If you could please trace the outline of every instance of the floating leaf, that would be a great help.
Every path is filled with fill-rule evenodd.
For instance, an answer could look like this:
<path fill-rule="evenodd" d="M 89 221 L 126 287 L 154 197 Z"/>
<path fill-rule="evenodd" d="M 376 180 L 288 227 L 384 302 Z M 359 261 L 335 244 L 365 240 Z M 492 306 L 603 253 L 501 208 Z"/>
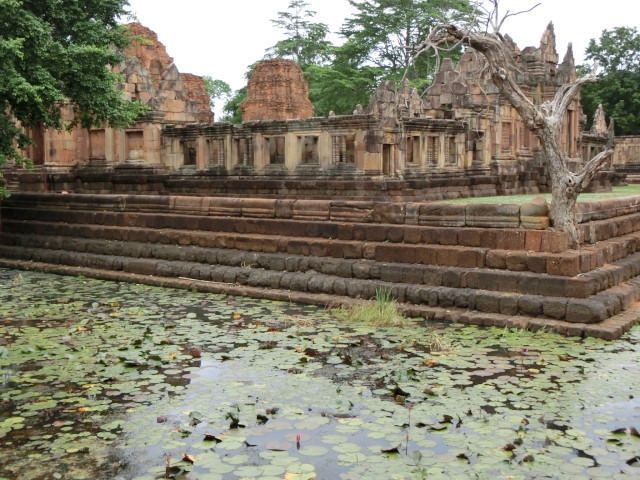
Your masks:
<path fill-rule="evenodd" d="M 189 463 L 193 464 L 196 462 L 196 458 L 193 455 L 187 454 L 180 452 L 180 456 L 181 455 L 183 460 Z"/>
<path fill-rule="evenodd" d="M 386 449 L 381 449 L 381 452 L 385 454 L 398 454 L 401 447 L 401 444 L 396 445 L 398 446 L 388 448 Z"/>

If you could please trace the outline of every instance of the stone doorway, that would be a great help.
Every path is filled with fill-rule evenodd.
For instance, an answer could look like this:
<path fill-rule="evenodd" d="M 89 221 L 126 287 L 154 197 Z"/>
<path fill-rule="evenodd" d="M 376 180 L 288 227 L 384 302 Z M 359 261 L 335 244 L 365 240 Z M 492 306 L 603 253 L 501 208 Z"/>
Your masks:
<path fill-rule="evenodd" d="M 393 154 L 393 145 L 389 144 L 383 144 L 382 172 L 384 176 L 391 175 L 394 169 L 392 152 Z"/>

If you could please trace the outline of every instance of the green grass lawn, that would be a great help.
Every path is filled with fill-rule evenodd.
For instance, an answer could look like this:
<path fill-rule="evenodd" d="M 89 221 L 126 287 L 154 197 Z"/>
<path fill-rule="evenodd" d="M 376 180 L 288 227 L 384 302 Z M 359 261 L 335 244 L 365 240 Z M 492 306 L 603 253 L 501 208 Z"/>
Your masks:
<path fill-rule="evenodd" d="M 545 197 L 549 203 L 551 200 L 551 193 L 545 194 L 532 194 L 504 196 L 482 197 L 474 197 L 449 200 L 444 200 L 437 203 L 466 204 L 474 203 L 489 204 L 521 204 L 526 203 L 541 195 Z M 587 193 L 579 195 L 578 202 L 583 202 L 603 199 L 617 197 L 640 195 L 640 184 L 634 184 L 622 187 L 613 187 L 612 192 L 604 193 Z"/>

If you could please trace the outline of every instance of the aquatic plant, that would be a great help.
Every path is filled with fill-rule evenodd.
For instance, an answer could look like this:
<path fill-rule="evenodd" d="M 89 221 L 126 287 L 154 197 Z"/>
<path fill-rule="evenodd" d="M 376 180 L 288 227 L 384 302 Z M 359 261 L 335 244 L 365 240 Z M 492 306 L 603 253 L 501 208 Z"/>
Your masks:
<path fill-rule="evenodd" d="M 547 332 L 507 332 L 493 328 L 408 322 L 399 327 L 338 322 L 325 310 L 310 306 L 236 298 L 27 272 L 14 284 L 17 271 L 0 270 L 0 478 L 39 480 L 54 478 L 92 479 L 121 477 L 131 480 L 196 477 L 203 480 L 246 478 L 308 480 L 314 478 L 448 479 L 501 478 L 636 478 L 640 472 L 640 398 L 634 393 L 640 390 L 640 326 L 615 342 L 563 337 Z M 201 356 L 191 355 L 196 344 Z M 290 320 L 312 317 L 312 322 Z"/>
<path fill-rule="evenodd" d="M 358 302 L 332 310 L 333 315 L 339 320 L 350 323 L 362 323 L 378 327 L 402 325 L 407 319 L 400 312 L 397 303 L 390 290 L 382 288 L 378 288 L 375 292 L 375 297 L 373 301 L 364 301 Z"/>

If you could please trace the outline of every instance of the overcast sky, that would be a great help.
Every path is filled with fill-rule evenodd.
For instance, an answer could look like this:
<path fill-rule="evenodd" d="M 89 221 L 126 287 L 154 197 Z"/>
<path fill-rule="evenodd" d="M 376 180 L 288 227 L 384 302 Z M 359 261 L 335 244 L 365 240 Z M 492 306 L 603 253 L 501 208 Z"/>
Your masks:
<path fill-rule="evenodd" d="M 160 0 L 129 0 L 131 9 L 139 22 L 156 32 L 181 72 L 208 76 L 228 82 L 234 90 L 245 86 L 244 75 L 249 65 L 263 57 L 265 50 L 282 38 L 282 33 L 273 27 L 270 20 L 277 18 L 277 12 L 286 10 L 290 0 Z M 508 19 L 502 30 L 513 38 L 520 48 L 539 45 L 541 35 L 550 20 L 554 22 L 558 53 L 563 59 L 568 43 L 572 41 L 576 64 L 582 63 L 584 53 L 590 38 L 599 38 L 602 30 L 619 26 L 640 27 L 639 0 L 539 0 L 541 5 L 530 13 Z M 314 21 L 328 24 L 332 31 L 337 31 L 352 11 L 347 0 L 306 0 L 317 13 Z M 529 8 L 538 2 L 527 0 L 503 0 L 504 7 L 516 11 Z"/>

